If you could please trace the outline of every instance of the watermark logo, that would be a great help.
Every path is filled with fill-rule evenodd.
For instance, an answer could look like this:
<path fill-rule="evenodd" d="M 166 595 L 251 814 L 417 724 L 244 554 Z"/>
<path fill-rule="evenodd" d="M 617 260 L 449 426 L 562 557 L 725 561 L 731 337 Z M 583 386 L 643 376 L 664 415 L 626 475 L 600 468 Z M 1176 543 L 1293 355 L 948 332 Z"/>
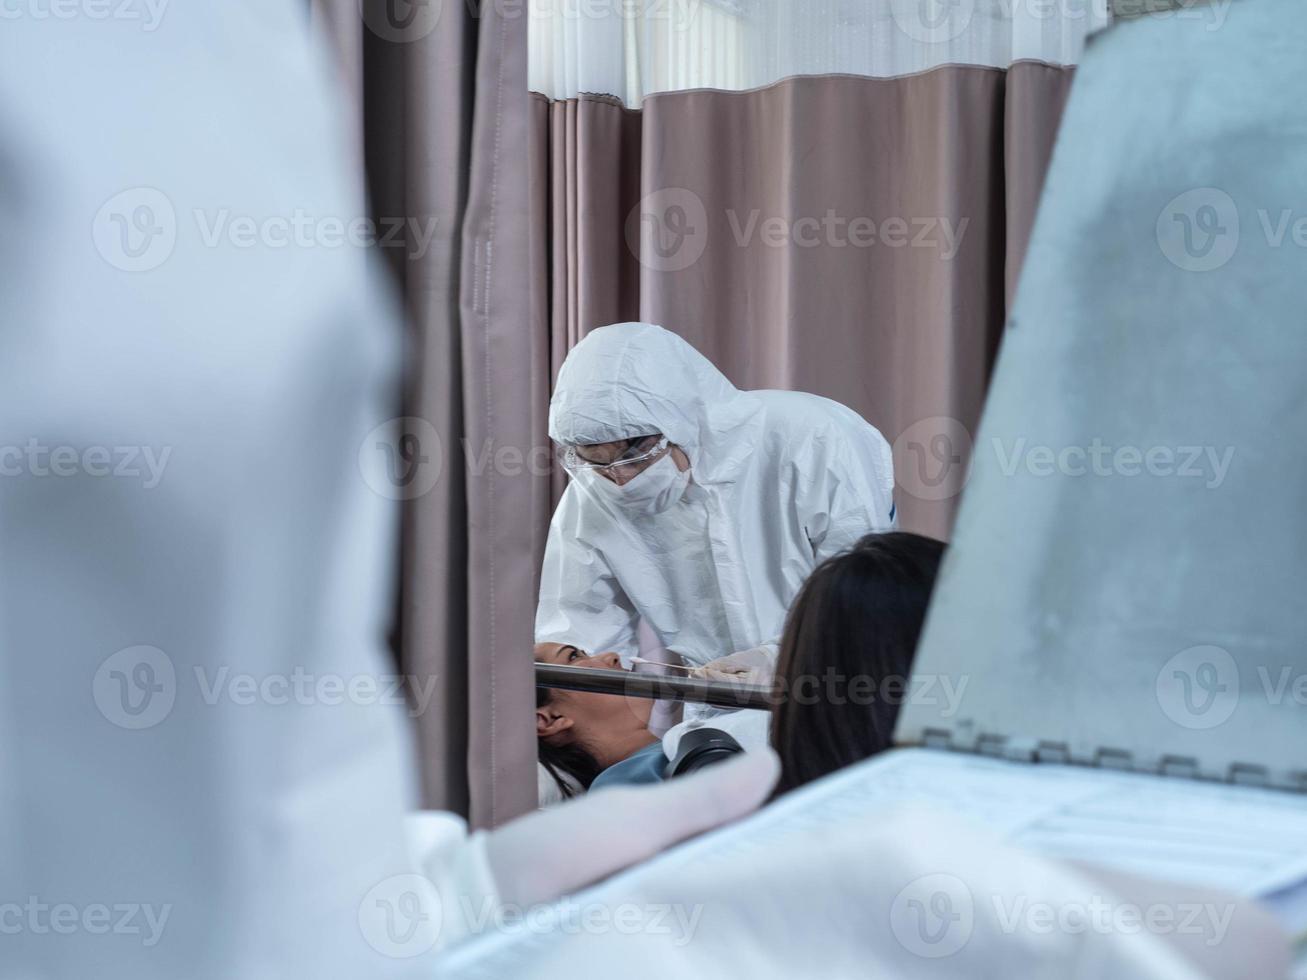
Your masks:
<path fill-rule="evenodd" d="M 1208 187 L 1189 190 L 1173 199 L 1159 216 L 1156 229 L 1157 241 L 1165 257 L 1176 266 L 1190 272 L 1208 272 L 1224 267 L 1240 248 L 1251 243 L 1261 249 L 1278 250 L 1291 247 L 1307 251 L 1307 215 L 1290 208 L 1253 207 L 1256 202 L 1245 201 L 1242 214 L 1256 214 L 1256 223 L 1241 227 L 1239 206 L 1226 191 Z"/>
<path fill-rule="evenodd" d="M 390 217 L 321 213 L 302 207 L 264 215 L 234 212 L 231 208 L 193 209 L 179 216 L 169 196 L 154 188 L 139 187 L 120 192 L 103 205 L 93 223 L 93 241 L 101 256 L 115 268 L 130 272 L 148 272 L 161 266 L 174 254 L 179 237 L 184 234 L 206 249 L 276 250 L 402 249 L 407 259 L 422 259 L 429 251 L 441 226 L 437 215 Z"/>
<path fill-rule="evenodd" d="M 1203 730 L 1218 727 L 1231 717 L 1239 701 L 1239 674 L 1236 662 L 1228 651 L 1216 646 L 1202 645 L 1188 648 L 1171 658 L 1163 666 L 1156 677 L 1156 697 L 1163 712 L 1170 720 L 1187 729 Z"/>
<path fill-rule="evenodd" d="M 137 187 L 119 193 L 105 203 L 95 217 L 93 224 L 93 241 L 98 252 L 110 265 L 122 271 L 135 273 L 148 272 L 161 266 L 172 255 L 177 239 L 177 220 L 175 210 L 169 198 L 158 189 L 147 187 Z"/>
<path fill-rule="evenodd" d="M 102 715 L 113 724 L 125 729 L 136 730 L 151 728 L 166 719 L 174 706 L 177 690 L 175 668 L 170 658 L 161 649 L 146 645 L 138 645 L 115 652 L 101 664 L 93 680 L 93 697 Z"/>
<path fill-rule="evenodd" d="M 891 0 L 891 15 L 897 27 L 912 40 L 928 44 L 944 44 L 956 39 L 967 30 L 975 11 L 975 0 Z"/>
<path fill-rule="evenodd" d="M 917 878 L 904 887 L 893 900 L 890 911 L 891 930 L 902 946 L 910 952 L 924 958 L 941 958 L 953 955 L 963 948 L 970 938 L 974 927 L 974 901 L 969 888 L 959 877 L 945 873 L 934 873 Z"/>
<path fill-rule="evenodd" d="M 708 239 L 708 219 L 704 204 L 697 194 L 685 188 L 673 187 L 654 191 L 644 197 L 630 212 L 625 223 L 625 238 L 628 246 L 642 266 L 656 272 L 677 272 L 692 266 L 703 255 Z"/>
<path fill-rule="evenodd" d="M 971 434 L 957 419 L 946 417 L 930 417 L 914 423 L 903 430 L 895 440 L 892 447 L 895 476 L 899 486 L 914 498 L 927 501 L 941 501 L 959 495 L 969 479 L 973 445 Z"/>
<path fill-rule="evenodd" d="M 442 907 L 439 894 L 429 880 L 419 874 L 401 874 L 387 878 L 370 889 L 358 908 L 358 923 L 365 940 L 374 950 L 388 957 L 403 959 L 423 955 L 436 944 L 442 924 Z"/>
<path fill-rule="evenodd" d="M 255 706 L 380 706 L 407 710 L 409 717 L 423 716 L 436 692 L 437 675 L 315 672 L 297 664 L 290 671 L 256 674 L 234 671 L 229 664 L 195 665 L 179 676 L 171 657 L 153 646 L 136 646 L 117 652 L 101 665 L 92 681 L 93 696 L 103 716 L 122 728 L 138 729 L 156 726 L 168 717 L 183 686 L 192 684 L 203 706 L 229 705 L 240 709 Z"/>
<path fill-rule="evenodd" d="M 1174 266 L 1189 272 L 1210 272 L 1225 266 L 1235 255 L 1240 239 L 1240 220 L 1238 208 L 1230 195 L 1218 188 L 1204 187 L 1187 191 L 1173 198 L 1163 209 L 1156 222 L 1156 238 L 1163 254 Z"/>
<path fill-rule="evenodd" d="M 443 444 L 434 426 L 424 418 L 409 416 L 389 420 L 376 427 L 365 437 L 358 451 L 359 470 L 368 486 L 378 495 L 391 500 L 411 500 L 423 496 L 433 488 L 441 475 L 444 465 Z"/>
<path fill-rule="evenodd" d="M 410 43 L 426 37 L 436 28 L 443 10 L 443 0 L 359 0 L 359 7 L 364 23 L 375 34 L 384 40 L 399 43 Z"/>

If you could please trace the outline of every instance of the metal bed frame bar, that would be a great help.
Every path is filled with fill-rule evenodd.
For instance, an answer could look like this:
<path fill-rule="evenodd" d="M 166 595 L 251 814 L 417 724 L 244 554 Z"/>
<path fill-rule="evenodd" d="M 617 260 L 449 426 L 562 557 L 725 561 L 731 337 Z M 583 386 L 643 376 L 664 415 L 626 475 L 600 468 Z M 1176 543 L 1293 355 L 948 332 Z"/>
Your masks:
<path fill-rule="evenodd" d="M 553 664 L 535 663 L 536 686 L 548 688 L 627 696 L 658 700 L 669 700 L 698 703 L 719 707 L 771 710 L 772 698 L 770 689 L 761 686 L 712 681 L 695 677 L 682 677 Z"/>

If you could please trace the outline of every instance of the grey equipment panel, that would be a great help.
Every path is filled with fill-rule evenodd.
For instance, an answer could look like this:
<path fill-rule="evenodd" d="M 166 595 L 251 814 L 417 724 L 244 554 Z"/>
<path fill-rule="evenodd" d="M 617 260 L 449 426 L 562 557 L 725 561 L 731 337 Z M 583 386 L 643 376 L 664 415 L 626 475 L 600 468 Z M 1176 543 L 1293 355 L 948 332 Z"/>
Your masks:
<path fill-rule="evenodd" d="M 967 684 L 956 712 L 941 698 L 911 698 L 895 735 L 900 744 L 944 744 L 1014 757 L 1041 757 L 1307 789 L 1307 111 L 1307 21 L 1299 0 L 1237 0 L 1182 15 L 1142 17 L 1104 31 L 1090 44 L 1071 93 L 1010 323 L 980 430 L 954 538 L 919 651 L 916 672 Z"/>

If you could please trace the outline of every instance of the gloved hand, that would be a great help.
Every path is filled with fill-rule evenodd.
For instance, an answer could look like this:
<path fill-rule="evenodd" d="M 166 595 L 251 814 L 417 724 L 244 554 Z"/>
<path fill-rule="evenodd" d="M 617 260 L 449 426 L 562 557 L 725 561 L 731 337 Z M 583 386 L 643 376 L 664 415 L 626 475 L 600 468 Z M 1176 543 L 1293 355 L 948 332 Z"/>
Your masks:
<path fill-rule="evenodd" d="M 757 647 L 714 660 L 691 671 L 692 675 L 710 680 L 743 683 L 766 687 L 771 684 L 779 651 L 776 644 L 765 644 Z"/>

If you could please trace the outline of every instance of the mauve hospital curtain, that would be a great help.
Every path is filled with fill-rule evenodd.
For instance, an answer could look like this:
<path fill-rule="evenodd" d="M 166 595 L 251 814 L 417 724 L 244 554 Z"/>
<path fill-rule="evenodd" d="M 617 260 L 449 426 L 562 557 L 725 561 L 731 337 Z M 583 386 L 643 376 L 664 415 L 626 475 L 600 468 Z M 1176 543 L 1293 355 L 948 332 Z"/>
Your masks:
<path fill-rule="evenodd" d="M 403 502 L 397 644 L 414 714 L 425 806 L 465 814 L 474 826 L 493 826 L 536 807 L 534 681 L 530 651 L 539 563 L 550 506 L 548 473 L 530 453 L 542 440 L 549 381 L 548 337 L 531 333 L 528 274 L 526 19 L 496 3 L 396 3 L 384 0 L 313 0 L 314 20 L 338 52 L 343 98 L 357 115 L 372 211 L 382 233 L 404 221 L 404 233 L 379 247 L 399 282 L 407 316 L 406 376 L 399 424 L 370 448 L 387 453 L 395 484 L 376 490 Z"/>
<path fill-rule="evenodd" d="M 400 241 L 380 248 L 401 284 L 411 338 L 401 431 L 387 448 L 402 466 L 392 493 L 404 503 L 398 643 L 402 669 L 412 679 L 426 805 L 465 813 L 477 827 L 501 823 L 536 803 L 531 628 L 549 504 L 546 417 L 551 380 L 567 350 L 587 331 L 612 320 L 647 318 L 682 332 L 744 386 L 796 388 L 826 394 L 853 406 L 896 442 L 903 525 L 943 535 L 951 518 L 964 438 L 940 418 L 974 427 L 1076 54 L 1099 14 L 1027 25 L 992 16 L 998 0 L 923 1 L 921 21 L 906 7 L 919 1 L 654 0 L 513 5 L 312 0 L 316 21 L 330 32 L 340 57 L 343 99 L 358 121 L 375 218 L 408 223 Z"/>
<path fill-rule="evenodd" d="M 686 336 L 742 387 L 799 389 L 825 395 L 855 408 L 894 442 L 901 526 L 946 538 L 965 475 L 967 458 L 1077 56 L 1088 34 L 1109 22 L 1103 0 L 1050 5 L 986 0 L 656 0 L 577 7 L 560 1 L 533 6 L 530 35 L 532 256 L 535 330 L 550 335 L 552 371 L 583 334 L 607 322 L 655 321 Z"/>

